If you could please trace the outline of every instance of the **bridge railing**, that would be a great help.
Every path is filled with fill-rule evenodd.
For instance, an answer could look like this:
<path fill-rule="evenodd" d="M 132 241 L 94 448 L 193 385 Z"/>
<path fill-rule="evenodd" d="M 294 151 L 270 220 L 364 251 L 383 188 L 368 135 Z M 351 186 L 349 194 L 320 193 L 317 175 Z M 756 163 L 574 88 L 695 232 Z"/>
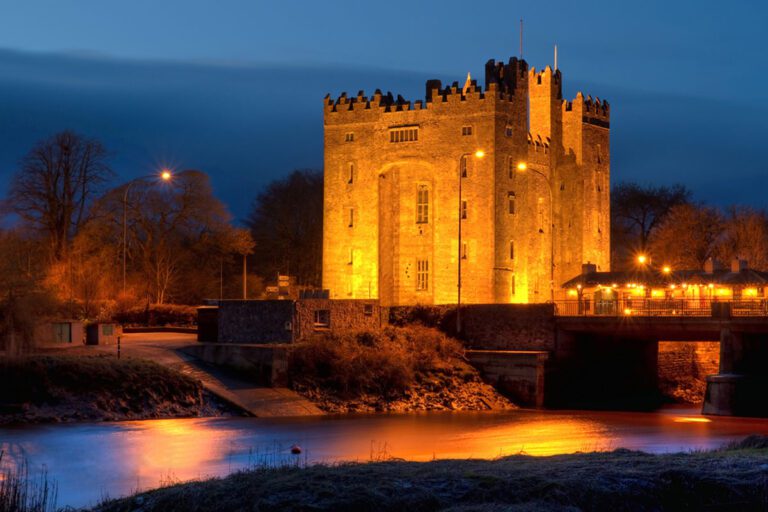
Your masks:
<path fill-rule="evenodd" d="M 667 299 L 637 298 L 610 300 L 594 300 L 587 298 L 582 299 L 555 301 L 555 315 L 560 316 L 614 316 L 669 317 L 689 316 L 708 317 L 737 316 L 741 317 L 754 316 L 768 316 L 768 301 L 764 299 L 757 299 L 726 301 L 714 301 L 707 299 Z"/>

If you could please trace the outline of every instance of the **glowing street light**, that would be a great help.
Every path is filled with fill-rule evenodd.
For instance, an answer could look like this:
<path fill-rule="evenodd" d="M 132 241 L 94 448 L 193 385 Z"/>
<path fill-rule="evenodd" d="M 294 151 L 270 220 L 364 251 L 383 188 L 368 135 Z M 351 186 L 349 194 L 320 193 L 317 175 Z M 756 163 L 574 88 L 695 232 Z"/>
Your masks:
<path fill-rule="evenodd" d="M 644 265 L 647 263 L 648 259 L 648 258 L 645 254 L 641 254 L 637 256 L 637 262 L 642 265 Z"/>
<path fill-rule="evenodd" d="M 472 156 L 478 159 L 482 159 L 486 154 L 482 149 L 478 149 L 473 153 L 464 153 L 459 157 L 458 174 L 458 250 L 457 259 L 458 263 L 457 270 L 457 315 L 456 319 L 457 337 L 461 332 L 461 263 L 463 258 L 462 249 L 462 192 L 463 166 L 467 157 Z"/>
<path fill-rule="evenodd" d="M 148 175 L 135 178 L 126 184 L 123 197 L 123 208 L 122 259 L 122 289 L 123 295 L 125 295 L 126 287 L 126 258 L 127 236 L 127 202 L 128 194 L 132 186 L 137 182 L 151 179 L 155 179 L 159 176 L 155 174 Z M 168 169 L 162 169 L 159 177 L 162 181 L 167 182 L 171 181 L 172 177 L 172 172 Z"/>
<path fill-rule="evenodd" d="M 666 265 L 662 268 L 662 272 L 665 274 L 669 274 L 671 273 L 671 269 L 670 266 Z"/>

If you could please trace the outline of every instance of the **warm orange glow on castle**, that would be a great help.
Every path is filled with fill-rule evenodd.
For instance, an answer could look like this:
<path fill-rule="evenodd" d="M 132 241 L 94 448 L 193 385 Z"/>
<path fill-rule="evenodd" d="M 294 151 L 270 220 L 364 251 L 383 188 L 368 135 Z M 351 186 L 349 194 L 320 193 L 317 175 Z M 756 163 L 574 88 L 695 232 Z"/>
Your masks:
<path fill-rule="evenodd" d="M 513 58 L 506 64 L 490 61 L 486 64 L 484 89 L 473 80 L 443 88 L 439 80 L 426 82 L 426 99 L 412 102 L 377 91 L 370 97 L 345 95 L 325 98 L 325 182 L 323 287 L 329 289 L 331 298 L 379 298 L 383 304 L 456 304 L 460 271 L 461 277 L 461 303 L 542 302 L 550 300 L 564 282 L 581 273 L 581 263 L 592 262 L 602 271 L 609 270 L 609 207 L 610 167 L 608 103 L 578 94 L 573 101 L 562 100 L 561 71 L 528 69 L 527 62 Z"/>

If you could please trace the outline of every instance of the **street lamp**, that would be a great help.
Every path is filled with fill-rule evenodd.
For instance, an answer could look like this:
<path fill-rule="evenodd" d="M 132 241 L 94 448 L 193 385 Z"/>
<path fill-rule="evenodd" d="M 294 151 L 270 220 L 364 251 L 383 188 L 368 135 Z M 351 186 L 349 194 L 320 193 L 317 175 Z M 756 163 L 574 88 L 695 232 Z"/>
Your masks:
<path fill-rule="evenodd" d="M 554 222 L 553 193 L 551 181 L 545 174 L 538 170 L 528 166 L 526 162 L 519 162 L 517 165 L 517 170 L 522 171 L 530 170 L 543 178 L 546 182 L 549 195 L 550 220 L 551 224 L 550 231 L 550 300 L 554 303 L 554 269 L 555 265 L 554 256 Z"/>
<path fill-rule="evenodd" d="M 135 183 L 149 179 L 156 179 L 158 175 L 152 174 L 132 179 L 126 184 L 123 197 L 123 219 L 122 242 L 122 289 L 123 295 L 125 295 L 126 289 L 126 258 L 127 236 L 127 202 L 128 194 L 131 188 Z M 171 171 L 167 169 L 163 169 L 159 175 L 159 177 L 162 181 L 167 182 L 172 179 L 172 175 Z"/>
<path fill-rule="evenodd" d="M 460 156 L 459 160 L 457 176 L 458 176 L 458 225 L 457 278 L 457 313 L 456 322 L 457 336 L 459 336 L 461 331 L 461 284 L 462 280 L 461 265 L 463 255 L 462 252 L 462 178 L 462 165 L 467 157 L 472 156 L 478 159 L 482 159 L 486 154 L 483 150 L 479 149 L 472 153 L 464 153 Z"/>

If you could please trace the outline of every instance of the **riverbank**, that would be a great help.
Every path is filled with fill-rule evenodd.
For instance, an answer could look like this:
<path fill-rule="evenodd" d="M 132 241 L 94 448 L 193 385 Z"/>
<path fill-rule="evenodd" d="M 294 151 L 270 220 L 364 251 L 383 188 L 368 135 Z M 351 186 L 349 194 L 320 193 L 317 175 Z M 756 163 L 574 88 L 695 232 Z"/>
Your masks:
<path fill-rule="evenodd" d="M 320 465 L 252 469 L 223 478 L 180 484 L 105 503 L 95 508 L 94 512 L 160 511 L 175 510 L 217 512 L 238 510 L 283 511 L 391 511 L 412 510 L 459 512 L 553 510 L 763 510 L 768 499 L 765 483 L 768 472 L 768 438 L 755 436 L 715 451 L 655 455 L 622 449 L 615 451 L 539 457 L 519 455 L 493 460 L 444 460 L 422 463 L 395 460 L 357 464 Z"/>
<path fill-rule="evenodd" d="M 324 411 L 331 413 L 369 412 L 459 411 L 504 410 L 516 409 L 515 405 L 489 385 L 482 381 L 477 370 L 466 362 L 462 344 L 436 330 L 420 326 L 389 327 L 377 332 L 355 332 L 340 334 L 329 333 L 317 335 L 292 347 L 288 361 L 288 377 L 292 389 L 311 401 Z"/>
<path fill-rule="evenodd" d="M 205 391 L 200 381 L 150 361 L 135 359 L 117 359 L 111 356 L 35 355 L 0 359 L 0 424 L 93 421 L 110 421 L 207 416 L 217 416 L 231 412 L 230 408 Z"/>

